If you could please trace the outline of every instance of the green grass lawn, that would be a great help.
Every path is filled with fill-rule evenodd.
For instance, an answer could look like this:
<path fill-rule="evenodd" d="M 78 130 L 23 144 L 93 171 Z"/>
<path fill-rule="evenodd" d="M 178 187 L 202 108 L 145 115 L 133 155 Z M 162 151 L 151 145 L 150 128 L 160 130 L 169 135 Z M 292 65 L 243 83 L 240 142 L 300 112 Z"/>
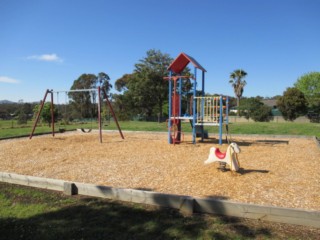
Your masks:
<path fill-rule="evenodd" d="M 253 220 L 198 214 L 190 216 L 183 216 L 178 211 L 170 209 L 162 209 L 155 207 L 96 198 L 92 198 L 77 196 L 65 196 L 58 192 L 37 189 L 2 183 L 0 183 L 0 239 L 8 239 L 12 240 L 19 239 L 106 239 L 317 239 L 320 233 L 320 229 L 311 228 Z"/>
<path fill-rule="evenodd" d="M 298 123 L 288 122 L 284 123 L 264 122 L 248 122 L 244 123 L 229 123 L 229 130 L 230 134 L 261 134 L 284 135 L 297 135 L 316 136 L 320 138 L 320 123 Z M 11 137 L 15 136 L 28 135 L 31 133 L 32 127 L 32 121 L 25 125 L 19 125 L 10 121 L 0 120 L 0 138 Z M 139 131 L 160 131 L 167 132 L 167 124 L 165 123 L 134 121 L 121 121 L 120 124 L 122 130 Z M 98 129 L 98 125 L 95 121 L 83 124 L 76 124 L 62 125 L 59 123 L 55 124 L 55 130 L 57 131 L 61 128 L 67 130 L 71 130 L 79 128 L 89 128 Z M 110 130 L 117 130 L 116 123 L 112 121 L 103 123 L 103 129 Z M 46 125 L 37 126 L 35 133 L 51 132 L 51 128 Z M 191 132 L 192 130 L 190 123 L 182 123 L 182 132 Z M 206 127 L 209 133 L 218 133 L 218 127 Z"/>

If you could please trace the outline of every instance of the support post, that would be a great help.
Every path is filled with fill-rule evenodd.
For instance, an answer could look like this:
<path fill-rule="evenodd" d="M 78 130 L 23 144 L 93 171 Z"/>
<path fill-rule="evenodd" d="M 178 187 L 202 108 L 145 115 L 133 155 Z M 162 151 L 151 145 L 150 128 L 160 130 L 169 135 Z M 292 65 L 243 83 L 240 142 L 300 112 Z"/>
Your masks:
<path fill-rule="evenodd" d="M 224 97 L 220 96 L 220 102 L 219 100 L 220 104 L 219 119 L 219 145 L 222 145 L 222 133 L 223 129 L 222 131 L 223 121 L 223 98 Z"/>
<path fill-rule="evenodd" d="M 32 131 L 29 137 L 29 139 L 32 139 L 34 132 L 40 117 L 40 115 L 44 106 L 44 104 L 48 94 L 50 91 L 47 89 L 43 99 L 41 103 L 40 108 L 36 117 L 35 123 L 34 123 Z"/>
<path fill-rule="evenodd" d="M 171 79 L 172 73 L 171 69 L 169 72 L 169 77 L 168 81 L 169 87 L 169 95 L 168 93 L 169 99 L 169 107 L 168 118 L 169 116 L 168 123 L 168 143 L 171 144 L 172 144 L 171 133 L 170 133 L 172 125 L 171 127 L 171 123 L 172 109 L 172 81 Z"/>
<path fill-rule="evenodd" d="M 228 126 L 229 120 L 229 115 L 228 117 L 229 111 L 229 98 L 230 97 L 226 96 L 226 123 Z"/>
<path fill-rule="evenodd" d="M 53 96 L 53 92 L 52 90 L 50 91 L 51 95 L 51 120 L 52 134 L 53 138 L 55 135 L 55 125 L 54 110 L 54 101 Z"/>
<path fill-rule="evenodd" d="M 193 88 L 194 86 L 193 93 L 193 127 L 192 131 L 193 129 L 192 136 L 193 134 L 192 139 L 194 145 L 196 142 L 196 113 L 197 115 L 196 108 L 196 97 L 197 81 L 197 69 L 195 66 L 194 71 L 194 84 Z"/>
<path fill-rule="evenodd" d="M 205 93 L 205 83 L 204 81 L 205 77 L 205 73 L 202 69 L 202 99 L 204 99 Z M 201 140 L 203 143 L 204 139 L 204 126 L 201 126 Z"/>
<path fill-rule="evenodd" d="M 102 126 L 101 121 L 101 89 L 99 85 L 98 87 L 98 117 L 99 133 L 99 139 L 101 144 L 102 142 L 102 128 L 101 124 Z"/>
<path fill-rule="evenodd" d="M 179 81 L 179 116 L 182 116 L 182 79 L 180 76 Z"/>
<path fill-rule="evenodd" d="M 116 116 L 113 109 L 111 104 L 106 93 L 105 89 L 102 89 L 104 96 L 106 100 L 107 105 L 108 105 L 113 117 L 115 121 L 121 137 L 122 137 L 123 140 L 124 138 L 124 137 L 122 133 L 121 129 Z"/>

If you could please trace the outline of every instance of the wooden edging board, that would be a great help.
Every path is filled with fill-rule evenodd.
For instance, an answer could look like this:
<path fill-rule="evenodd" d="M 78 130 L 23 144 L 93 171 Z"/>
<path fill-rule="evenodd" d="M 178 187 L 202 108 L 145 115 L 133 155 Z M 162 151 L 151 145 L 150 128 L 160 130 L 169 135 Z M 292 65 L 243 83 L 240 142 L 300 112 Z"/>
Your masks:
<path fill-rule="evenodd" d="M 154 192 L 141 190 L 117 188 L 105 186 L 74 182 L 69 182 L 62 180 L 53 179 L 29 176 L 12 173 L 0 172 L 0 181 L 3 182 L 27 186 L 52 190 L 61 191 L 68 195 L 73 195 L 78 194 L 88 196 L 99 197 L 123 201 L 153 205 L 177 209 L 186 214 L 191 214 L 195 212 L 200 213 L 208 213 L 229 216 L 264 220 L 320 228 L 320 211 L 316 211 L 268 206 L 241 203 L 224 200 L 219 200 L 211 198 L 197 198 L 190 196 L 178 195 Z"/>

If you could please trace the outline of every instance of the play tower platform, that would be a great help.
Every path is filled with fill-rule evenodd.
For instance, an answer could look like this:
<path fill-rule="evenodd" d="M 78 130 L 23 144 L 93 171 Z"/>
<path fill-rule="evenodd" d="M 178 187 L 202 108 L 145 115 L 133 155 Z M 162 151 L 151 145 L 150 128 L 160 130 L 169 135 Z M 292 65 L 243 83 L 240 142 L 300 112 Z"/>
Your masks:
<path fill-rule="evenodd" d="M 182 137 L 181 120 L 189 120 L 192 127 L 192 142 L 196 143 L 197 132 L 200 133 L 202 142 L 204 138 L 204 126 L 219 126 L 219 144 L 222 144 L 222 139 L 223 125 L 228 123 L 228 97 L 222 96 L 205 96 L 205 74 L 206 70 L 192 57 L 184 53 L 180 53 L 176 59 L 172 62 L 168 68 L 170 76 L 163 78 L 169 82 L 169 103 L 168 136 L 168 141 L 171 145 L 182 141 Z M 194 69 L 192 76 L 188 73 L 185 68 L 191 63 Z M 198 70 L 201 71 L 201 77 L 198 81 Z"/>

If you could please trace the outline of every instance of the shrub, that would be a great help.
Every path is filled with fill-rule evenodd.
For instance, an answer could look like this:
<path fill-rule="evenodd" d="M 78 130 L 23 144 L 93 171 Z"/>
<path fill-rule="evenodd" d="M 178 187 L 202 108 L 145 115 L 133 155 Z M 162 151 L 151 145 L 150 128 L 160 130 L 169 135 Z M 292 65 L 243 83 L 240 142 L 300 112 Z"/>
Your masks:
<path fill-rule="evenodd" d="M 272 116 L 271 107 L 269 107 L 263 104 L 260 100 L 260 98 L 255 97 L 257 98 L 252 97 L 252 98 L 243 99 L 241 103 L 240 112 L 241 115 L 248 119 L 251 118 L 255 121 L 258 122 L 265 122 L 270 121 L 270 120 Z"/>
<path fill-rule="evenodd" d="M 283 94 L 283 96 L 279 97 L 277 101 L 277 106 L 281 112 L 285 120 L 293 121 L 294 120 L 298 117 L 303 115 L 306 114 L 307 110 L 307 101 L 304 95 L 299 89 L 295 88 L 287 88 L 287 89 Z"/>

